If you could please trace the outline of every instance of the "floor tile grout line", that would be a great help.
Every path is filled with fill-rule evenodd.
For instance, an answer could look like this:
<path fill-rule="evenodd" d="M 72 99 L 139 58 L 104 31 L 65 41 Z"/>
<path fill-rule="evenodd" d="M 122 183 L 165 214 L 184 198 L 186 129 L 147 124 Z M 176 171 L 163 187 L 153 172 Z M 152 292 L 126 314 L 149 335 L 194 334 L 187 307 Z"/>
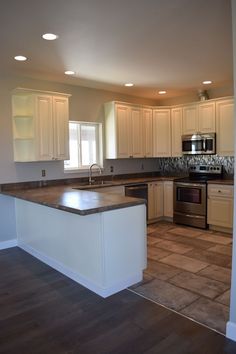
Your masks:
<path fill-rule="evenodd" d="M 200 325 L 201 326 L 205 327 L 219 334 L 224 336 L 225 338 L 225 334 L 200 322 L 182 313 L 170 308 L 147 297 L 129 288 L 127 288 L 127 290 L 151 302 L 168 310 L 174 313 L 190 320 Z M 199 296 L 199 298 L 193 301 L 193 303 L 198 300 L 201 296 Z M 187 307 L 186 305 L 185 309 Z"/>

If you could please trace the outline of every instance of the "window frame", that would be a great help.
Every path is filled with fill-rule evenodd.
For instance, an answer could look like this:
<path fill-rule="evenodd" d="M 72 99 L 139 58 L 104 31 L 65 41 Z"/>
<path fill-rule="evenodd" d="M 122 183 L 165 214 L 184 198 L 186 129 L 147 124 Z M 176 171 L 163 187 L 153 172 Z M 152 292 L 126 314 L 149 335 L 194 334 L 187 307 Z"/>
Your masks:
<path fill-rule="evenodd" d="M 103 151 L 102 130 L 102 123 L 100 122 L 85 121 L 81 121 L 69 120 L 69 126 L 71 124 L 70 123 L 80 125 L 79 130 L 77 126 L 77 132 L 78 152 L 78 167 L 66 168 L 65 161 L 69 161 L 67 160 L 64 161 L 64 172 L 67 173 L 85 172 L 89 170 L 89 165 L 84 166 L 81 166 L 82 160 L 81 138 L 81 126 L 95 126 L 96 128 L 96 147 L 97 145 L 96 154 L 96 163 L 100 165 L 102 169 L 103 167 Z M 70 135 L 69 137 L 69 142 L 70 140 Z M 70 128 L 69 131 L 70 133 Z"/>

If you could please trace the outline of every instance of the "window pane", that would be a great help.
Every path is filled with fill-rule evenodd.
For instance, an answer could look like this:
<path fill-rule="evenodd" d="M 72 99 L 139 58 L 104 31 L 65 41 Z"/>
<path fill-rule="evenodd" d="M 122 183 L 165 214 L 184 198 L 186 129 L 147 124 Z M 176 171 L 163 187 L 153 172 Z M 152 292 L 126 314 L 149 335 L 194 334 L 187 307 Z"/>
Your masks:
<path fill-rule="evenodd" d="M 69 142 L 70 156 L 70 160 L 64 161 L 64 166 L 65 170 L 76 169 L 80 169 L 88 168 L 91 164 L 96 163 L 100 163 L 101 157 L 102 149 L 100 149 L 100 133 L 99 135 L 101 123 L 74 122 L 69 122 Z"/>
<path fill-rule="evenodd" d="M 70 160 L 65 161 L 65 166 L 68 168 L 78 168 L 79 166 L 79 162 L 78 164 L 79 158 L 79 150 L 78 131 L 78 124 L 74 123 L 70 123 L 69 126 L 69 144 Z"/>
<path fill-rule="evenodd" d="M 81 162 L 82 166 L 88 166 L 92 164 L 97 162 L 97 158 L 96 137 L 96 126 L 88 125 L 81 125 L 81 152 L 82 160 Z"/>

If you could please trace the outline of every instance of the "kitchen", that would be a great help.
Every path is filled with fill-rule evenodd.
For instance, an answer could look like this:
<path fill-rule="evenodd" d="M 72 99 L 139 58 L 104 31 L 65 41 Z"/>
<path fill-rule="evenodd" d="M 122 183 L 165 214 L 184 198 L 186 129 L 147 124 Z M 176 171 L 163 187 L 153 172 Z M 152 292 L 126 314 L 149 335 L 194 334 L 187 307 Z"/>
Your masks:
<path fill-rule="evenodd" d="M 65 178 L 64 166 L 62 161 L 46 162 L 14 163 L 13 158 L 11 110 L 11 92 L 18 87 L 25 87 L 33 89 L 71 94 L 70 105 L 70 119 L 74 120 L 103 121 L 103 103 L 115 100 L 118 101 L 144 105 L 155 106 L 157 99 L 139 98 L 122 93 L 115 93 L 111 91 L 97 90 L 92 88 L 76 87 L 71 79 L 72 85 L 68 84 L 57 83 L 49 80 L 45 81 L 42 74 L 41 80 L 27 77 L 27 73 L 20 65 L 18 74 L 6 74 L 2 76 L 1 83 L 1 115 L 2 129 L 1 140 L 4 147 L 1 151 L 1 183 L 5 183 L 29 181 L 46 180 Z M 110 175 L 110 165 L 114 168 L 114 174 L 141 172 L 143 167 L 145 172 L 149 172 L 156 171 L 164 167 L 165 171 L 173 165 L 175 161 L 182 162 L 181 157 L 174 160 L 168 159 L 149 159 L 105 160 L 104 167 L 104 174 Z M 14 211 L 14 204 L 12 200 L 1 195 L 2 214 L 1 212 L 2 237 L 2 241 L 10 240 L 15 238 Z M 223 91 L 219 89 L 212 90 L 212 97 L 225 97 L 232 96 L 233 92 L 232 87 L 226 87 Z M 228 158 L 226 164 L 232 174 L 233 158 Z M 196 95 L 191 94 L 194 98 L 190 97 L 188 102 L 196 101 Z M 46 169 L 46 176 L 41 178 L 41 170 Z M 67 173 L 66 178 L 72 178 L 76 176 L 71 173 Z M 89 177 L 87 172 L 80 176 Z M 186 167 L 186 158 L 182 164 Z M 171 105 L 170 101 L 164 105 Z M 165 162 L 169 162 L 169 167 Z M 175 105 L 177 100 L 175 98 Z"/>

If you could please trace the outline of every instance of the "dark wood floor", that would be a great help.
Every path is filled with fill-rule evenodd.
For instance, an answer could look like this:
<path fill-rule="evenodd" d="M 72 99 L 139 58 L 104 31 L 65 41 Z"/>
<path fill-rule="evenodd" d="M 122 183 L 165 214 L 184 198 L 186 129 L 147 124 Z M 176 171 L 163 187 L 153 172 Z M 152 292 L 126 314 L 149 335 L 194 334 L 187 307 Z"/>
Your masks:
<path fill-rule="evenodd" d="M 143 298 L 127 290 L 105 299 L 98 296 L 69 279 L 17 248 L 0 251 L 0 353 L 28 354 L 45 353 L 77 353 L 81 354 L 90 353 L 94 354 L 109 353 L 190 354 L 220 354 L 224 353 L 231 354 L 236 353 L 236 343 L 229 341 L 223 336 L 191 321 Z"/>

